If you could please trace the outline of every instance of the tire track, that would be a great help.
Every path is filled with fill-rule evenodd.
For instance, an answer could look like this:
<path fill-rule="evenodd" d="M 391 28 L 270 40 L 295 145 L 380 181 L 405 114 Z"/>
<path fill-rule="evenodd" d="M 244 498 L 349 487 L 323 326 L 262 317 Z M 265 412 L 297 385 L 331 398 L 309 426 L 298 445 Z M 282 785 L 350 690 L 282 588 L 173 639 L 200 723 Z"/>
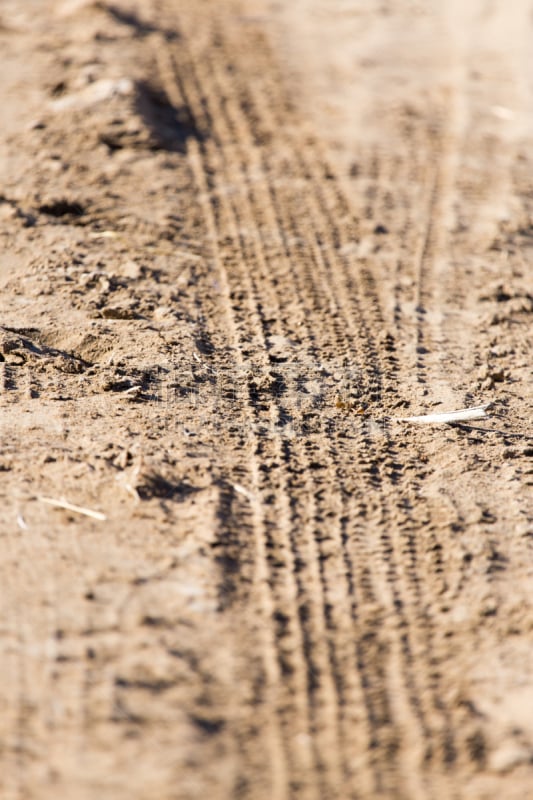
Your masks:
<path fill-rule="evenodd" d="M 431 630 L 429 617 L 424 611 L 424 601 L 421 594 L 422 578 L 420 572 L 421 557 L 425 559 L 430 552 L 439 553 L 440 547 L 431 535 L 424 552 L 419 552 L 413 532 L 426 525 L 430 516 L 426 511 L 419 495 L 417 499 L 418 510 L 415 517 L 408 502 L 402 501 L 402 516 L 394 522 L 398 533 L 394 538 L 398 559 L 397 566 L 405 560 L 410 564 L 407 570 L 409 577 L 408 584 L 401 591 L 411 598 L 411 602 L 421 615 L 422 622 L 411 626 L 414 650 L 409 654 L 408 642 L 402 637 L 404 653 L 410 660 L 412 674 L 415 662 L 413 654 L 422 648 L 425 656 L 427 680 L 426 684 L 430 698 L 424 704 L 425 712 L 421 710 L 419 692 L 415 689 L 409 693 L 414 712 L 422 721 L 421 728 L 426 742 L 434 738 L 435 746 L 428 746 L 426 760 L 434 761 L 437 766 L 441 761 L 445 768 L 455 757 L 455 748 L 451 731 L 450 716 L 440 700 L 439 684 L 431 677 L 433 673 L 434 653 L 431 643 L 431 635 L 427 636 L 424 632 L 426 627 Z M 372 318 L 374 325 L 382 324 L 382 317 L 376 295 L 374 295 Z M 399 480 L 398 465 L 394 460 L 391 464 L 391 472 L 389 476 L 394 483 Z M 365 285 L 372 289 L 373 278 L 369 273 L 364 273 Z M 437 718 L 431 725 L 431 730 L 423 720 L 434 717 L 436 712 Z M 267 102 L 262 102 L 261 109 L 267 108 Z M 334 221 L 330 219 L 330 228 L 334 229 Z M 370 440 L 367 444 L 370 451 L 373 445 Z M 390 549 L 388 542 L 385 553 Z M 442 569 L 437 562 L 437 570 Z"/>
<path fill-rule="evenodd" d="M 387 723 L 391 720 L 389 720 L 389 715 L 385 712 L 380 714 Z M 338 351 L 339 338 L 337 333 L 336 350 Z M 317 298 L 318 294 L 315 289 L 315 299 Z M 380 715 L 373 714 L 374 718 L 375 718 Z M 346 343 L 346 339 L 344 339 L 343 341 L 344 345 Z M 316 252 L 318 252 L 319 251 L 315 251 L 315 262 L 316 260 Z M 359 655 L 359 660 L 361 663 L 361 658 Z M 375 358 L 374 361 L 369 363 L 375 363 Z M 320 306 L 316 307 L 320 309 Z M 299 238 L 301 237 L 297 237 L 295 238 Z M 320 264 L 320 260 L 318 263 Z M 301 252 L 300 255 L 302 255 Z M 305 260 L 304 263 L 306 263 Z"/>
<path fill-rule="evenodd" d="M 394 593 L 394 604 L 401 619 L 401 627 L 410 632 L 400 634 L 401 649 L 407 697 L 419 734 L 414 749 L 421 761 L 438 769 L 441 764 L 445 767 L 456 759 L 456 745 L 450 713 L 442 702 L 442 686 L 434 679 L 435 670 L 432 666 L 436 661 L 433 639 L 434 623 L 426 608 L 430 599 L 423 590 L 424 576 L 421 566 L 432 551 L 439 552 L 441 547 L 431 532 L 421 546 L 417 532 L 427 527 L 431 519 L 427 506 L 418 493 L 415 504 L 405 493 L 407 486 L 402 487 L 402 473 L 414 466 L 404 459 L 403 469 L 395 465 L 390 477 L 400 490 L 397 516 L 390 535 L 382 534 L 384 561 L 392 553 L 396 554 L 388 576 L 389 585 L 398 587 Z M 441 202 L 440 180 L 438 169 L 433 177 L 426 228 L 422 241 L 421 255 L 418 259 L 418 306 L 422 296 L 431 289 L 427 286 L 427 270 L 437 246 L 433 226 L 437 207 Z M 377 283 L 373 275 L 365 268 L 362 273 L 364 283 L 374 300 L 372 306 L 375 329 L 382 327 L 384 323 L 377 292 Z M 371 220 L 384 218 L 382 203 L 388 205 L 377 189 L 368 194 L 371 200 L 366 212 Z M 418 315 L 417 350 L 423 350 L 422 340 L 429 341 L 432 328 L 425 325 L 423 309 Z M 374 181 L 384 182 L 384 172 L 378 169 L 378 163 L 375 158 L 368 169 Z M 417 364 L 420 378 L 425 368 L 424 352 L 418 352 Z M 424 794 L 425 790 L 422 784 L 410 787 L 411 794 Z M 382 531 L 390 527 L 390 521 L 383 519 L 380 524 Z M 396 175 L 399 170 L 397 161 L 390 161 Z M 402 694 L 391 690 L 391 696 L 398 698 Z M 419 677 L 414 681 L 415 663 Z M 381 232 L 374 230 L 374 237 L 382 236 Z M 391 362 L 394 367 L 396 357 L 392 356 Z M 397 452 L 395 462 L 401 460 Z M 399 578 L 400 571 L 404 575 L 404 579 Z M 397 682 L 391 673 L 390 680 Z M 407 711 L 404 703 L 403 714 Z"/>
<path fill-rule="evenodd" d="M 302 628 L 304 631 L 304 647 L 311 656 L 314 650 L 318 651 L 317 647 L 311 648 L 311 642 L 306 635 L 305 630 L 309 625 L 307 618 L 308 613 L 305 604 L 302 603 L 298 612 L 302 622 Z M 303 516 L 312 514 L 312 510 L 304 509 L 301 513 L 293 518 L 294 522 L 300 521 Z M 293 542 L 293 547 L 294 557 L 301 565 L 302 561 L 301 553 Z M 314 553 L 309 557 L 303 560 L 304 563 L 317 564 L 316 554 Z M 314 680 L 313 674 L 319 670 L 312 668 L 308 676 L 308 683 Z M 304 590 L 305 584 L 301 578 L 299 580 L 299 590 L 301 594 Z M 313 638 L 316 644 L 320 641 L 321 637 L 315 634 Z M 287 453 L 286 460 L 290 458 L 290 454 L 285 443 L 285 448 Z M 312 498 L 313 493 L 308 490 L 307 495 Z M 305 466 L 298 471 L 305 472 Z M 314 540 L 311 536 L 309 540 L 312 544 Z M 279 612 L 280 616 L 284 612 Z M 323 673 L 323 665 L 321 670 Z"/>
<path fill-rule="evenodd" d="M 393 555 L 388 575 L 390 585 L 399 587 L 393 593 L 394 597 L 393 602 L 397 613 L 400 617 L 402 627 L 408 627 L 408 618 L 400 610 L 404 602 L 402 595 L 408 601 L 411 591 L 415 592 L 415 606 L 422 608 L 419 595 L 419 579 L 416 573 L 414 542 L 414 537 L 407 531 L 407 550 L 413 563 L 413 571 L 411 575 L 411 590 L 407 589 L 398 578 L 399 574 L 399 562 L 404 560 L 405 550 L 401 529 L 405 524 L 414 527 L 406 514 L 401 520 L 392 520 L 387 501 L 383 491 L 379 509 L 382 516 L 377 525 L 382 531 L 395 526 L 400 530 L 399 536 L 392 539 L 386 534 L 382 534 L 384 562 L 391 561 L 391 555 L 395 552 L 400 554 L 397 562 Z M 419 692 L 412 678 L 414 662 L 407 638 L 402 636 L 403 644 L 404 669 L 408 670 L 411 687 L 409 694 L 413 707 L 413 711 L 424 734 L 424 738 L 428 741 L 430 732 L 418 699 Z M 380 490 L 380 463 L 384 455 L 386 461 L 390 460 L 392 464 L 390 477 L 395 481 L 399 478 L 395 473 L 396 465 L 394 460 L 395 456 L 390 438 L 384 454 L 374 462 L 370 462 L 368 471 L 371 487 Z M 334 216 L 322 210 L 313 217 L 313 230 L 320 230 L 319 221 L 321 217 L 329 220 L 328 230 L 334 231 L 340 243 L 344 242 L 342 232 L 338 230 Z M 375 295 L 371 307 L 373 314 L 374 331 L 381 322 L 381 313 Z M 370 357 L 362 358 L 363 363 L 379 363 L 376 351 L 372 350 Z M 369 436 L 365 441 L 364 450 L 369 454 L 376 445 Z M 329 262 L 327 266 L 331 274 L 338 274 L 340 270 L 339 264 Z M 385 703 L 380 713 L 383 718 L 390 722 L 390 714 Z M 419 632 L 409 623 L 414 642 L 419 638 Z M 319 182 L 316 180 L 315 193 L 310 191 L 309 196 L 313 197 L 319 191 Z M 364 341 L 368 341 L 369 330 L 365 327 L 363 334 Z M 362 275 L 366 285 L 371 286 L 369 275 Z M 336 253 L 335 242 L 325 252 Z M 317 162 L 317 157 L 309 159 L 309 163 Z M 380 373 L 385 374 L 386 370 L 383 366 Z M 374 401 L 380 399 L 378 394 Z M 379 716 L 374 712 L 373 717 Z M 396 745 L 391 744 L 393 750 Z"/>
<path fill-rule="evenodd" d="M 319 515 L 315 514 L 315 520 L 322 522 L 327 514 L 330 513 L 328 508 L 325 504 L 323 498 L 321 504 L 324 507 L 321 509 Z M 312 496 L 312 491 L 310 491 L 311 487 L 304 485 L 298 485 L 297 483 L 293 485 L 293 489 L 298 489 L 306 491 L 307 496 Z M 319 308 L 319 302 L 318 304 L 319 297 L 318 290 L 313 295 L 313 308 L 317 311 Z M 336 672 L 336 676 L 335 680 L 338 687 L 340 684 L 340 671 L 333 666 L 333 671 Z M 300 252 L 300 264 L 302 264 L 302 256 L 304 260 L 303 263 L 308 263 L 308 257 L 304 254 Z M 221 86 L 221 96 L 227 97 L 231 96 L 226 86 L 226 90 L 225 92 Z M 287 224 L 288 220 L 286 218 L 283 223 L 283 217 L 281 217 L 282 221 L 278 220 L 278 224 L 282 230 L 283 228 L 283 224 Z M 331 609 L 335 607 L 331 602 L 328 606 L 327 612 L 331 618 Z M 260 213 L 265 207 L 261 205 L 255 209 L 258 216 L 260 215 Z M 315 496 L 319 497 L 324 495 L 325 490 L 320 491 L 320 489 L 317 493 L 315 489 Z M 262 287 L 264 287 L 267 282 L 267 275 L 263 276 Z M 293 271 L 293 275 L 295 286 L 299 283 L 294 272 Z M 301 303 L 305 295 L 300 289 L 300 293 L 299 295 Z M 327 585 L 324 585 L 322 589 L 323 593 L 327 592 L 329 588 Z M 320 529 L 314 532 L 318 537 L 320 542 Z M 291 237 L 296 240 L 302 239 L 302 237 L 298 235 Z M 338 346 L 339 342 L 337 333 L 336 347 L 336 351 L 338 351 Z M 331 556 L 331 549 L 327 556 L 323 558 L 324 561 Z M 287 212 L 286 207 L 282 206 L 279 207 L 282 208 L 286 216 Z M 314 445 L 309 444 L 308 448 L 312 450 Z M 310 456 L 309 463 L 312 463 L 313 456 Z M 346 339 L 342 340 L 342 344 L 346 345 Z M 295 517 L 294 522 L 297 523 L 299 517 Z M 307 290 L 309 293 L 309 287 L 313 284 L 309 283 Z M 308 240 L 308 236 L 303 238 L 304 241 Z M 321 568 L 322 576 L 324 575 L 324 570 Z M 329 623 L 331 629 L 331 620 L 330 618 Z M 341 548 L 339 546 L 339 552 L 341 552 Z M 300 517 L 304 515 L 304 511 Z M 338 535 L 338 531 L 334 532 Z M 314 558 L 316 561 L 316 554 Z M 332 663 L 334 660 L 332 657 Z M 324 584 L 324 580 L 322 577 L 323 582 Z M 271 266 L 274 268 L 274 265 Z"/>
<path fill-rule="evenodd" d="M 268 564 L 270 559 L 269 552 L 274 549 L 274 543 L 268 532 L 272 524 L 265 516 L 262 506 L 254 500 L 253 507 L 255 521 L 253 526 L 257 558 L 255 569 L 255 581 L 259 595 L 261 615 L 263 619 L 263 633 L 261 641 L 267 685 L 271 692 L 280 685 L 280 672 L 279 655 L 269 622 L 275 614 L 272 591 L 269 587 L 271 576 Z M 226 313 L 233 330 L 234 351 L 237 355 L 237 362 L 243 373 L 245 363 L 242 359 L 239 343 L 244 340 L 232 313 L 231 296 L 232 292 L 227 275 L 223 270 L 224 257 L 220 253 L 217 244 L 218 232 L 217 221 L 209 200 L 209 188 L 205 182 L 206 169 L 200 149 L 191 144 L 189 155 L 192 169 L 199 188 L 202 193 L 205 218 L 210 227 L 216 262 L 216 269 L 223 286 L 226 306 Z M 287 797 L 287 782 L 284 751 L 278 721 L 274 718 L 270 720 L 271 727 L 270 744 L 272 763 L 276 763 L 276 773 L 273 779 L 272 790 L 274 796 Z M 249 468 L 252 494 L 256 494 L 260 488 L 259 458 L 261 454 L 261 442 L 256 439 L 252 442 L 253 454 Z M 255 415 L 245 391 L 236 390 L 237 399 L 242 408 L 246 408 L 249 423 L 253 428 Z M 263 539 L 263 530 L 267 531 Z"/>
<path fill-rule="evenodd" d="M 284 587 L 285 575 L 294 573 L 292 543 L 278 533 L 277 517 L 290 515 L 286 490 L 282 497 L 270 495 L 263 504 L 253 503 L 259 516 L 255 526 L 257 584 L 263 593 L 262 600 L 264 629 L 268 632 L 268 641 L 263 643 L 269 687 L 274 691 L 283 686 L 282 674 L 292 676 L 286 691 L 273 704 L 283 711 L 279 724 L 283 727 L 283 715 L 300 720 L 304 730 L 308 730 L 307 711 L 290 696 L 293 691 L 298 697 L 305 682 L 298 660 L 293 664 L 291 640 L 296 639 L 296 648 L 304 647 L 293 624 L 298 617 L 293 598 L 297 592 L 295 585 Z M 225 202 L 217 184 L 207 185 L 206 176 L 225 173 L 225 166 L 221 162 L 220 145 L 216 150 L 207 143 L 202 147 L 190 145 L 191 165 L 202 195 L 205 217 L 210 227 L 212 243 L 222 239 L 221 247 L 215 244 L 218 276 L 224 286 L 226 310 L 233 332 L 234 347 L 243 376 L 249 347 L 248 334 L 234 308 L 235 303 L 241 296 L 238 285 L 232 285 L 228 270 L 239 268 L 242 255 L 238 247 L 240 238 L 231 206 Z M 209 111 L 187 62 L 180 64 L 180 70 L 176 71 L 171 52 L 159 50 L 160 68 L 170 98 L 177 104 L 184 102 L 190 111 L 196 126 L 214 132 L 210 124 Z M 279 454 L 269 452 L 268 443 L 255 435 L 252 444 L 254 459 L 251 464 L 253 494 L 264 492 L 259 462 L 273 461 Z M 264 426 L 260 405 L 247 395 L 249 390 L 237 387 L 238 402 L 245 408 L 250 429 Z M 273 796 L 284 797 L 287 791 L 286 780 L 278 767 L 284 760 L 280 739 L 282 733 L 273 733 L 271 758 L 280 777 L 278 785 L 273 787 Z M 309 767 L 309 754 L 295 752 L 294 746 L 291 753 L 293 770 L 301 781 Z M 256 306 L 247 301 L 253 317 L 252 336 L 263 328 Z M 246 298 L 252 297 L 255 289 L 241 269 L 238 275 L 247 289 Z M 268 376 L 269 365 L 263 361 L 262 373 Z M 292 609 L 291 618 L 287 618 L 281 608 Z M 237 250 L 235 256 L 227 250 L 228 244 Z M 273 620 L 278 633 L 272 627 Z"/>
<path fill-rule="evenodd" d="M 388 228 L 406 231 L 402 262 L 415 261 L 415 327 L 417 380 L 435 370 L 440 321 L 423 313 L 431 301 L 446 237 L 457 158 L 448 128 L 417 125 L 408 153 L 390 157 L 377 151 L 368 167 L 365 220 L 356 220 L 338 178 L 320 144 L 298 124 L 262 37 L 249 26 L 246 46 L 224 21 L 191 12 L 182 16 L 183 42 L 159 54 L 168 93 L 176 107 L 186 107 L 199 134 L 190 151 L 212 242 L 217 242 L 218 266 L 241 368 L 253 375 L 236 393 L 254 430 L 255 488 L 263 517 L 255 534 L 266 579 L 275 629 L 269 636 L 272 686 L 280 686 L 278 740 L 287 751 L 286 791 L 307 795 L 355 792 L 362 780 L 353 767 L 354 740 L 365 769 L 365 791 L 424 798 L 434 787 L 451 792 L 446 770 L 457 761 L 462 744 L 459 718 L 443 699 L 446 685 L 437 666 L 446 650 L 435 639 L 436 586 L 442 586 L 443 546 L 439 531 L 431 527 L 432 506 L 421 490 L 424 472 L 415 453 L 406 455 L 417 438 L 406 432 L 403 443 L 373 421 L 397 402 L 398 345 L 387 329 L 396 312 L 378 279 L 394 261 L 389 249 L 381 244 Z M 320 391 L 302 401 L 302 377 L 294 369 L 294 356 L 320 373 Z M 353 375 L 342 388 L 354 409 L 365 404 L 367 413 L 360 426 L 355 416 L 341 415 L 334 399 L 347 370 Z M 411 194 L 405 188 L 406 208 L 394 210 L 393 184 L 407 177 L 422 184 Z M 358 247 L 364 228 L 370 226 L 379 268 Z M 435 152 L 437 166 L 423 164 L 416 150 Z M 403 741 L 398 721 L 409 719 L 409 740 Z M 412 218 L 413 206 L 424 207 L 422 224 Z M 234 541 L 234 566 L 239 560 L 238 535 Z M 292 731 L 305 731 L 297 744 Z"/>
<path fill-rule="evenodd" d="M 434 122 L 419 122 L 404 140 L 409 143 L 409 150 L 402 155 L 411 166 L 411 183 L 426 185 L 424 198 L 419 197 L 419 189 L 399 179 L 397 160 L 387 154 L 370 154 L 361 160 L 369 176 L 368 205 L 365 212 L 371 220 L 387 220 L 387 198 L 379 189 L 394 171 L 399 185 L 409 187 L 405 200 L 403 189 L 397 186 L 398 221 L 391 223 L 391 230 L 405 229 L 408 245 L 397 270 L 398 277 L 404 279 L 409 274 L 413 259 L 417 265 L 415 286 L 418 296 L 417 328 L 416 332 L 418 379 L 428 383 L 423 393 L 430 396 L 437 386 L 445 397 L 450 387 L 441 384 L 443 375 L 450 375 L 450 361 L 459 367 L 466 353 L 456 349 L 456 342 L 461 345 L 461 307 L 472 306 L 472 270 L 463 269 L 464 263 L 453 263 L 455 255 L 453 249 L 448 263 L 444 260 L 447 243 L 450 247 L 458 236 L 450 236 L 457 198 L 456 184 L 458 169 L 464 158 L 456 148 L 463 125 L 464 110 L 456 107 L 460 101 L 448 98 L 428 114 Z M 434 666 L 446 660 L 453 648 L 442 640 L 443 616 L 435 612 L 440 605 L 444 614 L 450 611 L 448 604 L 438 601 L 438 586 L 447 594 L 447 580 L 456 574 L 451 566 L 455 544 L 445 533 L 447 527 L 434 524 L 442 515 L 444 500 L 454 500 L 433 482 L 423 482 L 424 470 L 419 468 L 414 488 L 416 493 L 406 506 L 406 520 L 399 560 L 415 598 L 414 605 L 420 615 L 417 625 L 424 646 L 425 684 L 431 698 L 425 705 L 427 719 L 431 720 L 436 748 L 428 751 L 432 765 L 446 769 L 475 760 L 469 753 L 468 737 L 464 732 L 460 716 L 445 699 L 449 685 L 444 671 Z M 452 532 L 463 531 L 466 519 L 476 519 L 476 502 L 471 501 L 480 494 L 477 483 L 466 471 L 461 481 L 459 506 L 448 513 Z M 389 262 L 385 253 L 383 258 L 376 257 L 371 269 L 378 277 L 377 284 L 388 289 Z M 401 333 L 410 327 L 401 318 L 397 299 L 396 321 Z M 447 446 L 456 450 L 456 458 L 461 461 L 460 446 L 448 440 Z M 466 561 L 459 570 L 461 584 L 468 569 Z M 451 791 L 451 782 L 442 779 L 442 791 Z M 417 218 L 419 207 L 427 209 L 421 224 Z M 450 313 L 450 299 L 458 305 L 455 313 Z M 372 239 L 376 242 L 383 234 L 375 229 Z M 394 130 L 390 140 L 400 141 L 399 132 Z M 424 502 L 420 503 L 420 491 L 425 483 Z M 427 163 L 421 163 L 419 153 L 426 154 Z M 368 246 L 367 252 L 377 252 L 378 246 Z M 428 503 L 432 485 L 436 496 Z M 402 361 L 406 363 L 410 356 L 409 347 Z M 447 309 L 441 317 L 435 311 Z M 407 463 L 405 467 L 411 471 L 414 465 Z M 432 737 L 424 735 L 423 740 L 429 741 Z M 417 667 L 421 660 L 417 654 Z"/>
<path fill-rule="evenodd" d="M 292 510 L 291 515 L 292 527 L 287 524 L 292 560 L 289 571 L 296 576 L 296 595 L 299 599 L 297 609 L 293 610 L 295 620 L 299 620 L 302 638 L 301 645 L 304 663 L 307 659 L 307 674 L 308 700 L 311 713 L 319 716 L 313 723 L 318 744 L 314 750 L 320 773 L 328 766 L 321 763 L 321 751 L 335 753 L 335 742 L 321 742 L 319 738 L 333 728 L 327 721 L 320 722 L 321 709 L 328 709 L 332 703 L 331 690 L 328 686 L 327 667 L 320 655 L 323 635 L 319 613 L 310 611 L 317 577 L 312 573 L 318 562 L 314 551 L 305 557 L 304 551 L 314 544 L 313 538 L 308 536 L 298 543 L 295 538 L 296 524 L 304 524 L 313 517 L 313 508 L 304 508 L 297 514 L 291 499 Z M 244 196 L 239 207 L 233 204 L 233 240 L 240 236 L 240 262 L 255 266 L 252 275 L 256 272 L 261 280 L 261 296 L 255 280 L 251 277 L 248 296 L 254 298 L 253 309 L 261 309 L 266 301 L 271 312 L 277 312 L 275 298 L 269 299 L 266 290 L 268 286 L 268 271 L 261 243 L 254 226 L 253 216 Z M 211 103 L 214 108 L 212 114 L 212 131 L 222 127 L 220 145 L 224 150 L 228 164 L 227 179 L 239 171 L 245 181 L 245 167 L 228 144 L 232 137 L 223 125 L 224 118 L 223 109 Z M 298 447 L 280 439 L 272 456 L 285 462 L 288 473 L 305 473 L 307 469 L 305 462 L 301 467 L 292 466 L 292 462 L 302 456 Z M 258 343 L 263 353 L 268 353 L 268 329 L 265 324 L 263 315 L 259 313 L 250 331 L 251 337 L 261 324 L 263 328 L 263 341 Z M 277 619 L 284 628 L 293 621 L 286 619 L 287 600 L 279 604 Z M 287 412 L 280 403 L 274 411 L 277 418 L 271 420 L 275 426 L 285 418 Z M 263 366 L 263 376 L 267 379 L 272 369 L 268 361 Z M 271 478 L 265 481 L 265 492 L 271 485 Z M 200 83 L 200 87 L 207 85 L 208 81 L 205 77 Z M 306 495 L 312 502 L 313 493 L 309 490 Z M 291 484 L 284 492 L 292 491 L 295 487 Z M 243 225 L 249 235 L 242 236 Z M 323 697 L 318 700 L 313 696 L 317 693 Z M 331 781 L 338 784 L 338 776 Z M 295 483 L 289 477 L 289 484 Z M 318 681 L 317 675 L 324 676 Z M 296 670 L 292 664 L 290 670 Z"/>

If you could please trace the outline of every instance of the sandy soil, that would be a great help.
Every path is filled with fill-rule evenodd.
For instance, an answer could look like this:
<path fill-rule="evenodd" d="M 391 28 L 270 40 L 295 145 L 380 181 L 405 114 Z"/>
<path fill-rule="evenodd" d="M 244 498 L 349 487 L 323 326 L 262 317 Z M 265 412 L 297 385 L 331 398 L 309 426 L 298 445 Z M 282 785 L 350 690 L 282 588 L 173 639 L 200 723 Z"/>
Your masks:
<path fill-rule="evenodd" d="M 533 199 L 532 15 L 530 2 L 339 0 L 226 0 L 3 0 L 0 9 L 0 368 L 1 442 L 0 795 L 3 800 L 364 800 L 477 800 L 533 798 L 533 544 L 531 402 Z M 492 402 L 491 418 L 471 425 L 419 427 L 399 417 Z"/>

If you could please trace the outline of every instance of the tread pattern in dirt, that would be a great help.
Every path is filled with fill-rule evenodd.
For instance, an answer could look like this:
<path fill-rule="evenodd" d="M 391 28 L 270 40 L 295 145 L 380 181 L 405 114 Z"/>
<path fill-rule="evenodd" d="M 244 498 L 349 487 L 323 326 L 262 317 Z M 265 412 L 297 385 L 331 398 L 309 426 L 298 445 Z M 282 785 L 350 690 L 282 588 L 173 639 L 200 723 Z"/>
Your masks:
<path fill-rule="evenodd" d="M 419 527 L 428 509 L 413 507 L 401 493 L 392 501 L 390 489 L 404 481 L 398 444 L 373 418 L 394 393 L 394 352 L 382 330 L 383 316 L 371 273 L 356 270 L 350 254 L 358 229 L 333 170 L 313 136 L 291 135 L 291 105 L 280 93 L 264 41 L 251 41 L 249 54 L 238 52 L 215 25 L 210 40 L 198 44 L 189 30 L 184 37 L 191 47 L 162 48 L 157 52 L 161 77 L 172 103 L 188 109 L 194 129 L 202 134 L 189 144 L 189 156 L 210 238 L 218 293 L 206 317 L 216 349 L 229 351 L 212 320 L 224 319 L 232 331 L 232 367 L 252 376 L 234 387 L 236 426 L 252 457 L 241 464 L 252 497 L 248 518 L 255 535 L 255 587 L 245 591 L 270 629 L 262 633 L 263 669 L 279 712 L 270 729 L 272 751 L 279 759 L 280 797 L 298 787 L 299 797 L 334 796 L 340 785 L 345 796 L 354 796 L 359 776 L 353 762 L 353 741 L 368 767 L 366 791 L 396 793 L 402 741 L 394 720 L 399 694 L 404 712 L 411 717 L 421 759 L 437 770 L 457 758 L 458 745 L 450 712 L 441 701 L 432 640 L 432 624 L 421 588 L 421 563 L 441 548 L 432 532 L 420 545 L 411 531 Z M 302 392 L 302 369 L 310 366 L 319 386 L 314 397 Z M 234 518 L 225 514 L 221 538 L 227 538 L 229 526 L 238 526 L 245 502 L 234 504 Z M 239 544 L 227 563 L 238 569 Z M 393 628 L 392 648 L 381 632 Z M 439 571 L 438 557 L 430 559 L 429 570 Z M 295 740 L 294 729 L 306 735 Z"/>

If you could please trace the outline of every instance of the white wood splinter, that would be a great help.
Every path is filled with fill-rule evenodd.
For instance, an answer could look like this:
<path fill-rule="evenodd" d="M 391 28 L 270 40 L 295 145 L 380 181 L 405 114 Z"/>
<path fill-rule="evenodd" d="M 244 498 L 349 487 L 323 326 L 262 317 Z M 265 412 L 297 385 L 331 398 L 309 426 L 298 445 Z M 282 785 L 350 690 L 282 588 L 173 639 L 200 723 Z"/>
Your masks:
<path fill-rule="evenodd" d="M 444 412 L 400 418 L 400 421 L 425 424 L 454 423 L 487 417 L 486 410 L 489 407 L 490 403 L 484 405 L 448 412 Z"/>

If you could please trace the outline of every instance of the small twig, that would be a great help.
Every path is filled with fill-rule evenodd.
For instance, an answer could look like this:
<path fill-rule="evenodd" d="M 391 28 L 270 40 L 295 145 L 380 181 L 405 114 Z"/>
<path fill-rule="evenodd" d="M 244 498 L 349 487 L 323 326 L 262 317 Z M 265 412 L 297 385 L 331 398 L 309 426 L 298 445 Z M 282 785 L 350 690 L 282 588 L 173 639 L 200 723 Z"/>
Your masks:
<path fill-rule="evenodd" d="M 74 512 L 87 516 L 100 521 L 104 521 L 107 519 L 106 515 L 101 512 L 75 505 L 63 499 L 56 499 L 40 496 L 36 499 L 53 506 Z"/>
<path fill-rule="evenodd" d="M 253 494 L 239 483 L 233 483 L 229 485 L 231 485 L 235 492 L 247 498 L 248 500 L 253 501 L 255 498 Z"/>
<path fill-rule="evenodd" d="M 491 403 L 475 407 L 468 408 L 450 412 L 440 412 L 417 416 L 399 418 L 399 421 L 423 424 L 435 424 L 461 422 L 467 420 L 487 417 L 486 410 Z"/>

